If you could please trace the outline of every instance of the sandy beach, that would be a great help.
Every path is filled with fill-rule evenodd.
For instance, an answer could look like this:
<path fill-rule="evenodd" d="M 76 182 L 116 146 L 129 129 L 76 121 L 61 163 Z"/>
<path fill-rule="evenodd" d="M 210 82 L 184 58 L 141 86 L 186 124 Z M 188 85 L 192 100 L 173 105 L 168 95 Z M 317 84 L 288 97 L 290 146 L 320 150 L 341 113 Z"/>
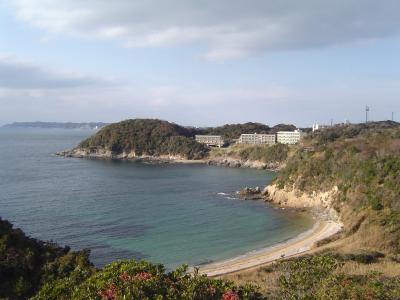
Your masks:
<path fill-rule="evenodd" d="M 206 274 L 209 276 L 217 276 L 255 267 L 263 264 L 270 263 L 283 257 L 287 258 L 301 254 L 305 254 L 306 252 L 310 251 L 316 242 L 324 239 L 336 233 L 341 230 L 342 226 L 339 222 L 319 220 L 315 224 L 313 228 L 290 240 L 284 243 L 258 250 L 233 258 L 205 265 L 199 266 L 199 274 Z"/>

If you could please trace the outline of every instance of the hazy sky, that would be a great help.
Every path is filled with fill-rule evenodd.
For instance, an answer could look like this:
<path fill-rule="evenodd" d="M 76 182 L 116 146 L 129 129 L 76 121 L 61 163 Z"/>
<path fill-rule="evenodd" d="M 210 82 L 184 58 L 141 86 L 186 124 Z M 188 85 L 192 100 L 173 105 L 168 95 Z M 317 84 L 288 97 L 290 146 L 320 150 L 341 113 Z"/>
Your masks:
<path fill-rule="evenodd" d="M 359 122 L 364 120 L 364 108 L 367 103 L 371 108 L 371 120 L 390 119 L 393 110 L 396 120 L 400 120 L 400 0 L 278 0 L 192 0 L 0 0 L 0 124 L 16 121 L 100 121 L 111 122 L 129 118 L 160 118 L 186 125 L 202 126 L 251 121 L 256 121 L 272 125 L 281 122 L 307 126 L 314 122 L 325 123 L 346 121 Z"/>

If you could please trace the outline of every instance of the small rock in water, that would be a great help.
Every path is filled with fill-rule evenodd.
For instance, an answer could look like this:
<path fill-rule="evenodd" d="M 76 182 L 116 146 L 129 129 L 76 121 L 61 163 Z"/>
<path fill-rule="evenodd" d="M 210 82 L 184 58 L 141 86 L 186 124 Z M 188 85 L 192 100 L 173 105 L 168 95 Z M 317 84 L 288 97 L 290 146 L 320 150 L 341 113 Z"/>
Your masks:
<path fill-rule="evenodd" d="M 255 200 L 262 199 L 262 195 L 261 190 L 259 187 L 252 188 L 246 187 L 239 192 L 240 197 L 246 200 Z"/>

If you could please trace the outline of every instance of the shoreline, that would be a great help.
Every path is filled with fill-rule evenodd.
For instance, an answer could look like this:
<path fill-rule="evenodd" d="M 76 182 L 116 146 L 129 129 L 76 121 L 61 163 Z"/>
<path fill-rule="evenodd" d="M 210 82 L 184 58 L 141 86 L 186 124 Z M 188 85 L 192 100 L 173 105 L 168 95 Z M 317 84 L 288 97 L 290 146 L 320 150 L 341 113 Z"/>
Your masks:
<path fill-rule="evenodd" d="M 312 250 L 314 246 L 317 242 L 329 237 L 340 231 L 342 228 L 342 224 L 332 220 L 321 220 L 321 219 L 316 222 L 312 228 L 289 240 L 278 244 L 257 250 L 252 251 L 245 254 L 228 259 L 204 265 L 194 267 L 199 268 L 199 274 L 204 274 L 211 277 L 219 276 L 249 269 L 274 262 L 280 259 L 294 257 L 299 255 L 303 255 Z"/>
<path fill-rule="evenodd" d="M 113 160 L 137 162 L 152 164 L 199 164 L 213 166 L 235 168 L 247 168 L 277 172 L 284 166 L 279 162 L 269 164 L 258 161 L 242 160 L 232 157 L 225 157 L 218 159 L 208 157 L 201 159 L 188 159 L 175 156 L 170 156 L 166 155 L 156 156 L 145 155 L 141 156 L 132 156 L 124 154 L 116 155 L 109 153 L 104 153 L 100 154 L 96 153 L 86 153 L 82 151 L 74 152 L 76 150 L 67 150 L 54 153 L 57 156 L 67 158 L 73 158 L 105 160 Z"/>
<path fill-rule="evenodd" d="M 258 267 L 262 265 L 269 264 L 279 260 L 306 254 L 315 248 L 316 243 L 329 237 L 342 230 L 343 224 L 333 218 L 326 219 L 319 214 L 315 214 L 316 220 L 312 228 L 286 241 L 259 249 L 253 250 L 241 255 L 207 264 L 194 266 L 190 266 L 190 274 L 197 268 L 199 273 L 212 277 L 220 276 L 245 270 Z M 83 154 L 70 153 L 73 151 L 64 151 L 56 153 L 57 156 L 80 158 L 95 159 L 127 160 L 128 161 L 152 164 L 196 164 L 235 168 L 250 168 L 276 172 L 282 168 L 282 164 L 274 168 L 260 167 L 259 163 L 253 164 L 243 164 L 231 163 L 230 159 L 224 158 L 220 160 L 206 159 L 193 160 L 175 156 L 146 156 L 132 157 L 128 156 L 118 157 L 106 155 L 99 155 Z M 264 199 L 266 201 L 274 203 L 281 207 L 304 208 L 306 207 L 311 208 L 320 207 L 314 203 L 307 205 L 293 206 L 288 203 L 284 204 L 279 201 L 275 201 L 273 196 L 270 200 Z M 323 208 L 327 209 L 331 206 L 329 204 Z"/>

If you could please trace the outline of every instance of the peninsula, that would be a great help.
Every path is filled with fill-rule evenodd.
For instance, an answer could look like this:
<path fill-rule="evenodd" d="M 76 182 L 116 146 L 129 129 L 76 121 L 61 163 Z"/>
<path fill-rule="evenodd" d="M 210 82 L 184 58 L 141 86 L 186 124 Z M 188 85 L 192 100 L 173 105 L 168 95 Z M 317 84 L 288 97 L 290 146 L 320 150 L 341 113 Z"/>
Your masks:
<path fill-rule="evenodd" d="M 289 149 L 288 145 L 280 143 L 274 143 L 274 145 L 260 145 L 238 144 L 237 141 L 241 134 L 252 134 L 256 132 L 274 134 L 281 130 L 293 130 L 296 126 L 281 124 L 272 127 L 257 123 L 234 124 L 211 128 L 204 128 L 186 127 L 158 119 L 132 119 L 108 125 L 100 130 L 92 136 L 83 141 L 73 149 L 56 153 L 61 156 L 85 158 L 110 159 L 144 160 L 158 162 L 193 163 L 206 163 L 212 165 L 235 167 L 246 167 L 275 170 L 280 168 L 286 159 Z M 204 143 L 199 143 L 194 137 L 200 134 L 205 135 L 218 134 L 225 140 L 228 147 L 222 148 L 210 147 Z"/>

